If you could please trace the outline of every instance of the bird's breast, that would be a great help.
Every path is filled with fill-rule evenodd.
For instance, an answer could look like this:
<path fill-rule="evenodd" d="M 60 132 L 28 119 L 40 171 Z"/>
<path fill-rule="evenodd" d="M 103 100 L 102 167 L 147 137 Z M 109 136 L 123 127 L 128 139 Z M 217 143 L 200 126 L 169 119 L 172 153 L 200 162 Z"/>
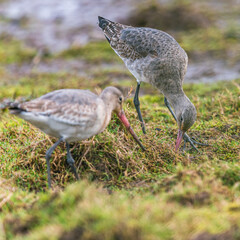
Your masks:
<path fill-rule="evenodd" d="M 126 66 L 128 69 L 137 80 L 137 81 L 142 82 L 140 81 L 147 82 L 148 82 L 147 73 L 148 66 L 146 65 L 149 64 L 145 61 L 141 60 L 138 59 L 133 61 L 128 59 L 125 59 L 124 62 Z"/>

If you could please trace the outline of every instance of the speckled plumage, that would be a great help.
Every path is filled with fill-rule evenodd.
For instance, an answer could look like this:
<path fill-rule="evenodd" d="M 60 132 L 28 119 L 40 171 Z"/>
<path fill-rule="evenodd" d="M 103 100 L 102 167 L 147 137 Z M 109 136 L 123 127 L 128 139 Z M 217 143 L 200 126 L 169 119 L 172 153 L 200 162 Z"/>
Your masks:
<path fill-rule="evenodd" d="M 143 133 L 146 133 L 145 127 L 140 108 L 139 93 L 141 82 L 148 82 L 158 89 L 164 96 L 164 101 L 169 110 L 178 124 L 179 130 L 176 145 L 176 150 L 179 148 L 182 138 L 186 141 L 190 143 L 193 148 L 197 150 L 194 144 L 205 145 L 192 140 L 185 132 L 195 123 L 197 114 L 196 108 L 185 94 L 182 87 L 185 74 L 187 69 L 188 59 L 186 52 L 182 49 L 175 39 L 168 34 L 160 30 L 142 27 L 133 27 L 113 22 L 102 17 L 98 17 L 99 21 L 99 26 L 103 31 L 105 36 L 113 49 L 124 62 L 126 66 L 135 77 L 138 82 L 134 98 L 134 104 L 138 114 L 138 116 L 142 126 Z M 173 107 L 174 111 L 172 110 L 171 106 Z"/>
<path fill-rule="evenodd" d="M 138 81 L 148 82 L 159 89 L 164 95 L 168 94 L 168 90 L 175 91 L 172 87 L 167 87 L 171 79 L 180 78 L 180 86 L 176 85 L 175 84 L 176 91 L 180 88 L 186 71 L 187 63 L 187 56 L 181 47 L 177 43 L 174 39 L 165 33 L 158 30 L 147 28 L 129 28 L 123 30 L 121 36 L 119 40 L 125 42 L 124 46 L 131 46 L 133 54 L 129 57 L 125 58 L 124 55 L 122 58 L 129 70 L 131 71 Z"/>
<path fill-rule="evenodd" d="M 112 22 L 104 18 L 104 21 L 102 29 L 111 46 L 114 50 L 124 62 L 127 67 L 137 80 L 138 81 L 142 81 L 150 83 L 161 91 L 165 95 L 169 95 L 169 93 L 177 93 L 182 91 L 182 84 L 186 71 L 188 62 L 188 58 L 185 52 L 176 41 L 175 39 L 165 32 L 156 29 L 146 28 L 136 28 Z"/>
<path fill-rule="evenodd" d="M 135 77 L 138 82 L 148 82 L 157 88 L 165 96 L 172 106 L 174 110 L 179 128 L 182 127 L 185 131 L 192 126 L 196 119 L 196 110 L 194 106 L 184 93 L 182 86 L 185 74 L 187 69 L 188 59 L 186 52 L 182 49 L 175 39 L 168 34 L 160 30 L 142 27 L 132 27 L 113 22 L 99 16 L 99 25 L 102 29 L 105 36 L 114 50 L 124 62 L 126 66 Z M 183 128 L 181 125 L 181 116 L 186 116 Z M 136 99 L 137 104 L 136 108 L 138 111 L 139 106 L 138 99 Z"/>

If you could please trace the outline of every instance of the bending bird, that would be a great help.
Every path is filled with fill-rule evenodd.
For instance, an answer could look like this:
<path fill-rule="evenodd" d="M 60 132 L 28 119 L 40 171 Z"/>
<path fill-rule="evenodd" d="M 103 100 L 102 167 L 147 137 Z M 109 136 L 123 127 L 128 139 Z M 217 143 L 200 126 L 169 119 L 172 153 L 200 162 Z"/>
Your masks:
<path fill-rule="evenodd" d="M 189 128 L 195 123 L 197 113 L 196 108 L 183 91 L 182 85 L 187 68 L 188 58 L 186 53 L 180 46 L 174 38 L 165 32 L 155 29 L 143 27 L 133 27 L 114 22 L 99 16 L 99 26 L 102 30 L 111 47 L 123 61 L 129 70 L 137 80 L 137 86 L 134 98 L 134 104 L 138 114 L 139 119 L 141 123 L 143 133 L 146 133 L 145 127 L 140 109 L 139 93 L 141 82 L 146 82 L 151 84 L 159 90 L 164 96 L 164 100 L 165 104 L 178 124 L 178 132 L 176 144 L 176 151 L 177 151 L 183 138 L 185 142 L 189 142 L 194 149 L 197 150 L 194 144 L 204 145 L 206 144 L 199 143 L 189 137 L 186 133 Z"/>

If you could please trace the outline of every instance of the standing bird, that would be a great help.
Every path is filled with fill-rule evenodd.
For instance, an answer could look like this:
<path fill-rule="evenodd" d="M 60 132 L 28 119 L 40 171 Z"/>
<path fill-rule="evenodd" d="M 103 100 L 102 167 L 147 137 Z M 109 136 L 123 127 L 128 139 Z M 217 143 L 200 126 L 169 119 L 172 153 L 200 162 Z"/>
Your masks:
<path fill-rule="evenodd" d="M 95 135 L 103 131 L 109 123 L 111 119 L 112 112 L 115 112 L 130 133 L 143 150 L 145 150 L 138 138 L 131 127 L 126 117 L 122 108 L 124 97 L 120 90 L 114 87 L 106 87 L 99 96 L 87 90 L 67 89 L 57 90 L 46 94 L 36 99 L 24 103 L 12 102 L 6 103 L 5 108 L 9 108 L 11 113 L 29 122 L 47 134 L 59 139 L 46 153 L 46 157 L 48 178 L 48 185 L 51 189 L 50 163 L 49 163 L 51 155 L 57 146 L 62 142 L 66 142 L 67 154 L 67 161 L 76 178 L 79 179 L 75 166 L 74 161 L 71 155 L 70 150 L 69 143 L 86 139 Z"/>
<path fill-rule="evenodd" d="M 137 86 L 134 98 L 134 104 L 138 114 L 139 119 L 141 123 L 143 133 L 146 133 L 145 128 L 140 109 L 139 94 L 141 81 L 150 83 L 160 91 L 164 96 L 164 100 L 165 104 L 173 116 L 177 123 L 179 128 L 176 145 L 176 151 L 177 151 L 183 137 L 185 142 L 190 142 L 193 148 L 197 150 L 194 144 L 206 145 L 197 142 L 189 137 L 185 132 L 195 123 L 197 113 L 195 107 L 185 94 L 182 87 L 184 77 L 187 69 L 188 59 L 186 52 L 182 49 L 175 39 L 168 34 L 160 30 L 142 27 L 137 28 L 113 22 L 104 18 L 99 16 L 99 26 L 103 31 L 106 38 L 115 52 L 124 62 L 129 71 L 133 74 L 137 81 Z M 174 113 L 171 107 L 172 106 L 174 110 Z"/>

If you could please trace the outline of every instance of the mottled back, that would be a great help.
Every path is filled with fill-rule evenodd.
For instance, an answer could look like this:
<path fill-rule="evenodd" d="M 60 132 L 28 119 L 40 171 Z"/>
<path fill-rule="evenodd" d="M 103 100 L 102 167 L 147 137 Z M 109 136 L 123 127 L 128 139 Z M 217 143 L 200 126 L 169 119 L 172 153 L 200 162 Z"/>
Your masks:
<path fill-rule="evenodd" d="M 156 29 L 148 28 L 137 28 L 116 23 L 103 18 L 99 17 L 99 25 L 102 29 L 111 46 L 114 50 L 123 60 L 128 68 L 139 81 L 146 81 L 151 83 L 156 86 L 155 81 L 159 81 L 159 78 L 173 79 L 178 78 L 182 83 L 187 67 L 188 59 L 186 53 L 180 46 L 175 39 L 165 32 Z M 150 77 L 151 73 L 151 78 L 155 77 L 155 79 L 145 79 Z"/>

